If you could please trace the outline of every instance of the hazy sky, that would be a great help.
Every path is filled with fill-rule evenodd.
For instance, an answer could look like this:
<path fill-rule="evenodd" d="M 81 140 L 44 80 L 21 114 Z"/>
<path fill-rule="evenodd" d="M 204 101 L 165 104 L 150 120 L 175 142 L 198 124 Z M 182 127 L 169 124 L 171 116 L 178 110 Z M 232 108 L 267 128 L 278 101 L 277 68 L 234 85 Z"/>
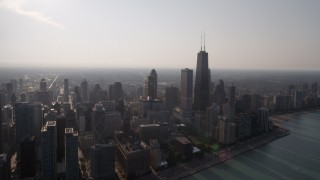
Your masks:
<path fill-rule="evenodd" d="M 0 66 L 69 66 L 109 68 L 114 67 L 183 68 L 188 67 L 193 69 L 196 65 L 196 55 L 200 48 L 200 39 L 201 33 L 206 32 L 206 50 L 209 54 L 209 67 L 214 68 L 269 69 L 320 69 L 320 0 L 246 0 L 222 1 L 208 0 L 122 0 L 17 0 L 0 0 Z"/>

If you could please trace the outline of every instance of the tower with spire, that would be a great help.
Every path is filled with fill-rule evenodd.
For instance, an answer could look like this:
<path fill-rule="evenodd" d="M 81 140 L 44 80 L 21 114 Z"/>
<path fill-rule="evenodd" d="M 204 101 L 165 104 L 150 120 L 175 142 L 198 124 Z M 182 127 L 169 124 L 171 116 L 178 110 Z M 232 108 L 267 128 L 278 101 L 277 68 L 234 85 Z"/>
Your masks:
<path fill-rule="evenodd" d="M 197 55 L 197 59 L 196 76 L 195 80 L 194 97 L 194 110 L 197 111 L 203 111 L 208 107 L 209 103 L 209 75 L 210 75 L 208 67 L 208 54 L 205 50 L 205 35 L 204 33 L 203 43 L 203 47 L 204 49 L 202 51 L 202 34 L 201 37 L 201 48 Z"/>

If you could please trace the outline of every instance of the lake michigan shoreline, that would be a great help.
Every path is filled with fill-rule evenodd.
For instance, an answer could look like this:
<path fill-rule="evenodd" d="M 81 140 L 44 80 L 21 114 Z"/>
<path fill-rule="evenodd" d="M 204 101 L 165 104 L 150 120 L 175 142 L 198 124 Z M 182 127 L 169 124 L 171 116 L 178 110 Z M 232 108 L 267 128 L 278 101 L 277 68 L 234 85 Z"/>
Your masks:
<path fill-rule="evenodd" d="M 308 110 L 302 111 L 283 114 L 275 114 L 270 116 L 275 123 L 276 128 L 271 132 L 260 135 L 252 138 L 237 144 L 242 147 L 238 148 L 230 149 L 228 146 L 221 150 L 225 154 L 222 156 L 219 155 L 214 158 L 209 160 L 209 161 L 205 158 L 201 159 L 198 166 L 192 167 L 192 161 L 187 163 L 182 164 L 178 164 L 177 166 L 170 168 L 157 172 L 158 179 L 168 179 L 172 180 L 181 179 L 197 173 L 204 170 L 222 163 L 226 161 L 242 154 L 249 151 L 270 143 L 274 141 L 284 137 L 291 134 L 290 130 L 286 128 L 283 124 L 291 119 L 285 116 L 291 115 L 308 114 L 306 113 L 319 112 L 319 109 L 314 109 L 312 110 Z M 175 169 L 179 169 L 179 171 L 175 171 Z M 210 152 L 209 155 L 213 155 Z"/>

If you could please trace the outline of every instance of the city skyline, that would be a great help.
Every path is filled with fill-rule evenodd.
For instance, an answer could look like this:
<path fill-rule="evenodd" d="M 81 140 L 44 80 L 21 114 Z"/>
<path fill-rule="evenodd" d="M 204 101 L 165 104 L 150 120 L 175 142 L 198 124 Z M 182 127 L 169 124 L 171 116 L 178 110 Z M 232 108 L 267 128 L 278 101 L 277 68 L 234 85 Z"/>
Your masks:
<path fill-rule="evenodd" d="M 0 91 L 0 104 L 2 108 L 0 119 L 0 169 L 1 179 L 19 178 L 52 179 L 78 179 L 81 175 L 82 179 L 98 178 L 107 179 L 133 179 L 141 177 L 148 179 L 174 179 L 191 178 L 200 174 L 208 168 L 212 169 L 225 161 L 231 162 L 238 157 L 247 157 L 243 165 L 250 167 L 254 161 L 254 166 L 269 162 L 279 164 L 282 168 L 284 163 L 292 164 L 288 172 L 298 171 L 301 179 L 311 179 L 320 175 L 314 167 L 318 167 L 319 161 L 311 159 L 316 155 L 306 153 L 315 149 L 314 141 L 306 140 L 317 136 L 308 130 L 307 138 L 300 138 L 284 126 L 293 122 L 291 118 L 295 116 L 319 114 L 320 101 L 318 83 L 319 73 L 306 72 L 302 77 L 298 72 L 290 73 L 286 76 L 269 72 L 266 77 L 262 71 L 248 72 L 243 77 L 228 72 L 216 76 L 222 78 L 217 85 L 211 80 L 208 64 L 208 53 L 202 49 L 198 54 L 194 90 L 193 86 L 193 70 L 186 68 L 181 70 L 181 80 L 175 73 L 159 73 L 160 76 L 166 76 L 171 78 L 158 81 L 158 73 L 153 68 L 148 76 L 131 76 L 125 71 L 112 72 L 125 75 L 116 79 L 102 80 L 100 71 L 91 71 L 94 78 L 77 76 L 83 71 L 72 71 L 70 75 L 29 72 L 12 79 L 12 76 L 1 82 Z M 292 173 L 285 174 L 278 166 L 260 166 L 259 169 L 249 168 L 242 171 L 238 179 L 273 177 L 297 177 Z M 254 157 L 246 156 L 251 152 L 260 152 L 280 141 L 290 143 L 295 147 L 286 146 L 281 153 L 273 150 Z M 231 179 L 229 175 L 236 172 L 225 169 L 221 179 Z M 307 118 L 297 124 L 300 130 L 310 126 L 300 123 L 313 120 Z M 299 149 L 303 142 L 295 143 L 299 139 L 312 144 Z M 289 160 L 285 155 L 296 149 L 295 158 L 291 154 Z M 219 174 L 204 175 L 203 179 L 211 179 Z M 296 141 L 286 140 L 287 136 L 292 137 Z M 254 77 L 254 81 L 250 80 L 247 76 Z M 97 84 L 93 79 L 101 79 Z M 179 104 L 179 84 L 181 95 Z M 319 121 L 315 118 L 315 128 Z M 276 160 L 273 156 L 280 156 Z M 8 164 L 13 164 L 10 169 Z M 300 158 L 299 162 L 294 160 Z"/>
<path fill-rule="evenodd" d="M 320 23 L 318 22 L 320 2 L 316 1 L 249 1 L 184 1 L 163 1 L 151 2 L 147 1 L 123 2 L 110 1 L 106 2 L 97 2 L 75 1 L 27 0 L 23 1 L 17 0 L 0 0 L 0 23 L 2 27 L 0 31 L 0 36 L 2 40 L 0 44 L 0 61 L 2 67 L 51 67 L 126 68 L 176 68 L 181 69 L 187 67 L 195 69 L 195 55 L 200 49 L 200 35 L 206 33 L 206 50 L 209 54 L 209 69 L 282 69 L 317 70 L 320 66 L 320 54 L 317 49 L 320 45 Z"/>

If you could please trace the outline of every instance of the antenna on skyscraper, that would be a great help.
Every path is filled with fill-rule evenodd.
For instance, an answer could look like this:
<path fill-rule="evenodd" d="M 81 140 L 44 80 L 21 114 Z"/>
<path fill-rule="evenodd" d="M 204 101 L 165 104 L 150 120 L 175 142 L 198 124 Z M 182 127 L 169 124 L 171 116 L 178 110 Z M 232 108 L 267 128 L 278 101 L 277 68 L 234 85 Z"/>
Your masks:
<path fill-rule="evenodd" d="M 202 50 L 202 32 L 201 34 L 201 52 Z"/>
<path fill-rule="evenodd" d="M 204 52 L 205 50 L 205 32 L 204 34 Z"/>

